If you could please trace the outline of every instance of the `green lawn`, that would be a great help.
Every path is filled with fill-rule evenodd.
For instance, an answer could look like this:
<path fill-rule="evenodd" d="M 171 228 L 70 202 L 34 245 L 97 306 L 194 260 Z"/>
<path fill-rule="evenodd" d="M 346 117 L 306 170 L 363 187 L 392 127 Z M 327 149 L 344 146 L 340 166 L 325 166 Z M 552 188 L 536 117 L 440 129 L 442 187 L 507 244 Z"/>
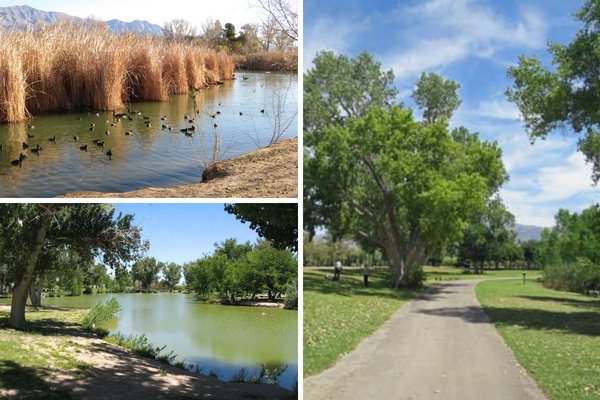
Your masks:
<path fill-rule="evenodd" d="M 81 351 L 82 347 L 70 339 L 69 335 L 75 331 L 80 332 L 80 328 L 77 324 L 85 314 L 86 310 L 57 310 L 43 309 L 38 311 L 27 311 L 26 316 L 28 323 L 26 331 L 18 331 L 8 328 L 8 312 L 0 311 L 0 399 L 4 395 L 30 399 L 71 399 L 70 394 L 64 390 L 56 389 L 46 382 L 46 378 L 53 372 L 60 370 L 75 370 L 83 376 L 89 372 L 91 365 L 74 359 L 74 354 Z"/>
<path fill-rule="evenodd" d="M 527 369 L 550 399 L 555 400 L 583 400 L 600 399 L 600 300 L 577 294 L 556 291 L 544 288 L 538 282 L 530 282 L 524 286 L 520 280 L 498 280 L 479 283 L 476 288 L 477 297 L 483 306 L 487 315 L 495 322 L 497 329 L 522 365 Z"/>
<path fill-rule="evenodd" d="M 428 266 L 424 268 L 426 275 L 426 281 L 429 283 L 452 280 L 475 279 L 482 279 L 505 278 L 513 277 L 522 279 L 524 271 L 526 274 L 527 280 L 535 280 L 541 276 L 541 271 L 537 270 L 530 270 L 526 271 L 522 270 L 505 270 L 501 269 L 495 270 L 484 270 L 483 274 L 465 273 L 463 268 L 449 267 L 432 267 Z"/>
<path fill-rule="evenodd" d="M 380 326 L 403 304 L 414 297 L 415 291 L 397 291 L 390 289 L 385 277 L 386 268 L 373 268 L 369 288 L 363 288 L 361 270 L 344 269 L 340 281 L 332 281 L 333 268 L 304 269 L 304 375 L 308 376 L 319 372 L 333 365 L 340 356 L 354 349 L 363 338 L 371 334 Z"/>

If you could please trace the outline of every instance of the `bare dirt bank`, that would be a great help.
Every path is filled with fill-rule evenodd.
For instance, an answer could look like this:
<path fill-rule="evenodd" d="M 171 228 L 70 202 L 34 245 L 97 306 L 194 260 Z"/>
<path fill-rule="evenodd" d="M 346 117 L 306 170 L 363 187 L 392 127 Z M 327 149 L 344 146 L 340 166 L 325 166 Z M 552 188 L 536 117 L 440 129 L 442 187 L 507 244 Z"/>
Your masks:
<path fill-rule="evenodd" d="M 73 198 L 207 198 L 293 198 L 298 197 L 298 138 L 293 138 L 282 141 L 273 145 L 233 159 L 218 162 L 205 171 L 202 182 L 168 188 L 148 188 L 122 193 L 76 192 L 67 194 L 62 197 Z"/>

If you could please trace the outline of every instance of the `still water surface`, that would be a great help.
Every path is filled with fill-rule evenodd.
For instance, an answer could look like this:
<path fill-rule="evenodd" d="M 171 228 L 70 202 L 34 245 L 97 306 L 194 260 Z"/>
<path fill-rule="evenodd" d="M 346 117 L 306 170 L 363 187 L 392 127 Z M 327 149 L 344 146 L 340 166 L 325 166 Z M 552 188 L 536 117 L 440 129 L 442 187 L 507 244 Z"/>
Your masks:
<path fill-rule="evenodd" d="M 194 117 L 194 103 L 190 95 L 172 96 L 168 102 L 148 102 L 131 104 L 132 110 L 139 111 L 141 115 L 134 114 L 111 127 L 112 112 L 56 114 L 38 116 L 26 124 L 0 124 L 0 197 L 52 197 L 76 191 L 124 192 L 149 187 L 167 187 L 200 181 L 204 167 L 212 158 L 215 133 L 219 138 L 218 159 L 229 159 L 255 150 L 268 144 L 277 125 L 290 125 L 283 132 L 282 138 L 297 137 L 297 118 L 298 98 L 296 74 L 274 73 L 238 72 L 237 79 L 199 91 L 196 100 L 200 112 L 193 124 L 197 128 L 192 136 L 187 136 L 179 130 L 193 125 L 185 120 L 184 115 Z M 18 159 L 20 154 L 27 156 L 20 166 L 12 166 L 11 161 Z M 44 149 L 38 153 L 30 151 L 38 145 Z M 94 139 L 104 141 L 103 148 L 94 143 Z M 163 124 L 173 127 L 171 131 L 162 128 Z M 84 151 L 79 148 L 87 144 L 89 149 Z M 112 151 L 111 160 L 107 155 L 108 150 Z M 23 149 L 23 142 L 30 148 Z M 122 114 L 128 110 L 116 110 Z"/>
<path fill-rule="evenodd" d="M 287 365 L 287 369 L 279 378 L 279 384 L 291 390 L 297 382 L 298 365 L 297 360 L 298 311 L 256 307 L 241 307 L 198 303 L 192 296 L 174 293 L 161 293 L 159 294 L 119 294 L 87 295 L 55 298 L 45 297 L 43 301 L 45 305 L 85 308 L 91 307 L 98 301 L 108 296 L 117 297 L 122 309 L 117 318 L 108 328 L 112 333 L 119 331 L 126 335 L 133 334 L 140 335 L 144 333 L 155 346 L 166 346 L 164 351 L 167 355 L 171 350 L 178 355 L 177 359 L 198 366 L 203 374 L 216 373 L 220 379 L 228 380 L 242 368 L 254 372 L 259 370 L 264 363 L 269 368 L 280 368 Z"/>

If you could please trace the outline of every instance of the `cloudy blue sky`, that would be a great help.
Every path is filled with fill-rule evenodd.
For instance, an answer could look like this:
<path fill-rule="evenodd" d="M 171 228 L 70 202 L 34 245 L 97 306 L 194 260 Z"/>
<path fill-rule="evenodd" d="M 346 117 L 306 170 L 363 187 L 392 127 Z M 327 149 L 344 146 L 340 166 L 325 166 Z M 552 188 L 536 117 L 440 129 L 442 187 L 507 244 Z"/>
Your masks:
<path fill-rule="evenodd" d="M 317 51 L 325 49 L 354 56 L 364 50 L 374 55 L 386 69 L 393 69 L 400 92 L 398 100 L 412 107 L 410 95 L 417 77 L 423 72 L 435 72 L 460 82 L 463 103 L 451 122 L 453 126 L 462 125 L 479 132 L 484 139 L 498 141 L 503 149 L 504 163 L 510 174 L 510 180 L 501 190 L 502 196 L 518 223 L 545 226 L 553 226 L 554 216 L 560 207 L 578 211 L 600 200 L 600 188 L 591 186 L 591 169 L 576 150 L 576 138 L 568 132 L 558 132 L 545 140 L 530 144 L 515 106 L 505 100 L 503 93 L 510 84 L 506 71 L 510 65 L 514 65 L 519 54 L 537 55 L 549 65 L 551 61 L 545 49 L 548 42 L 568 43 L 580 26 L 571 15 L 585 3 L 579 0 L 397 0 L 338 0 L 328 1 L 304 0 L 304 69 L 310 68 L 312 60 Z"/>

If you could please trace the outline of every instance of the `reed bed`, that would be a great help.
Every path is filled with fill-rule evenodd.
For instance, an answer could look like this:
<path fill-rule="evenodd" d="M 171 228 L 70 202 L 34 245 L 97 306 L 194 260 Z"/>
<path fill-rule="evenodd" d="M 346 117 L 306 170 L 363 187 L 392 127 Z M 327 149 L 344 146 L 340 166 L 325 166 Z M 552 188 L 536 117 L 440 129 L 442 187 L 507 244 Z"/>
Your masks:
<path fill-rule="evenodd" d="M 87 110 L 105 111 L 124 109 L 131 101 L 166 101 L 169 95 L 186 93 L 192 88 L 200 89 L 233 78 L 235 62 L 231 56 L 209 49 L 191 45 L 168 43 L 161 38 L 134 34 L 117 35 L 109 33 L 106 25 L 103 21 L 87 20 L 82 22 L 66 21 L 26 31 L 0 30 L 0 122 L 17 122 L 25 120 L 33 114 L 45 112 Z"/>
<path fill-rule="evenodd" d="M 260 52 L 247 55 L 244 60 L 239 60 L 238 62 L 241 68 L 249 70 L 260 71 L 298 71 L 298 55 L 297 51 L 273 51 L 271 52 Z"/>

